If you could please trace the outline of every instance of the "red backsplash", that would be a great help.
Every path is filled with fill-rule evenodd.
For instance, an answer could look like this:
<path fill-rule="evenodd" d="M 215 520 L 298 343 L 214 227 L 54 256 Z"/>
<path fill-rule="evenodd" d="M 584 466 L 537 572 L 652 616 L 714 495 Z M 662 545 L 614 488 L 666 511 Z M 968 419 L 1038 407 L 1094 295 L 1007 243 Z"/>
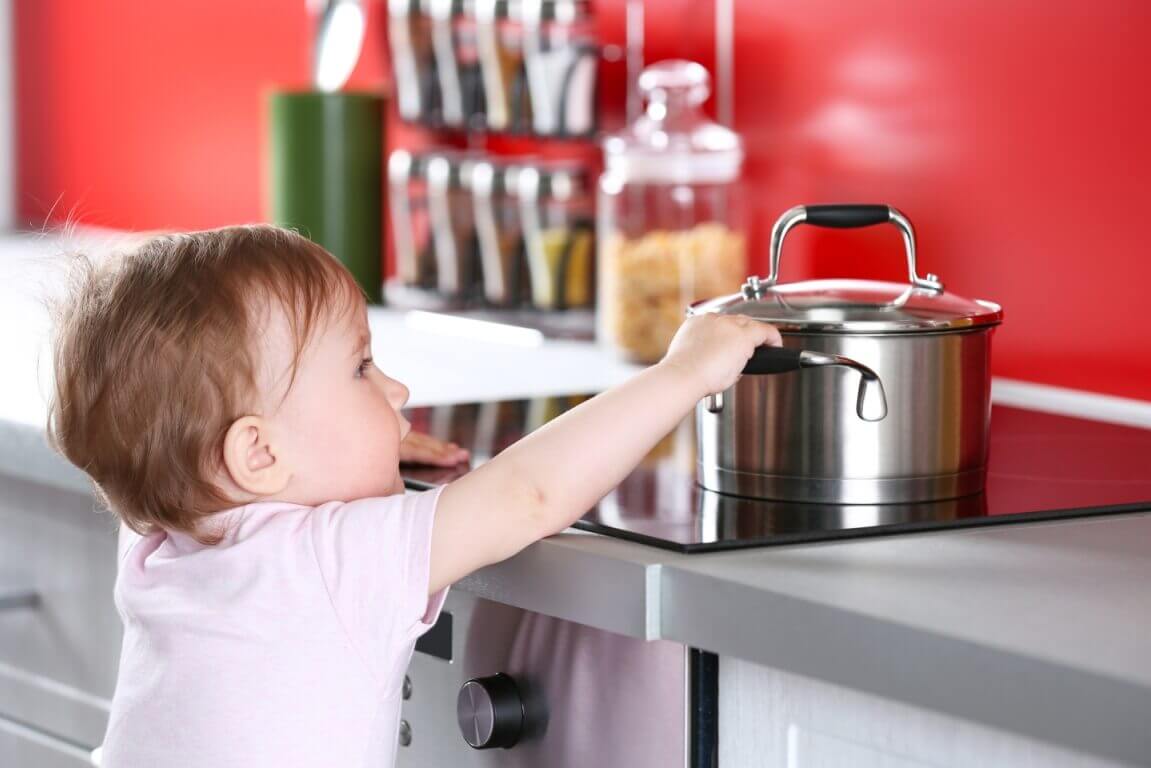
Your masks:
<path fill-rule="evenodd" d="M 747 174 L 757 268 L 763 267 L 767 229 L 781 211 L 797 202 L 886 201 L 906 211 L 920 234 L 921 270 L 936 272 L 953 292 L 1002 302 L 1008 317 L 995 342 L 997 375 L 1151 400 L 1151 320 L 1145 310 L 1151 267 L 1143 245 L 1151 166 L 1149 93 L 1151 6 L 1141 0 L 1105 0 L 1086 6 L 1073 0 L 920 2 L 893 0 L 735 0 L 735 126 L 748 141 Z M 18 191 L 21 219 L 34 225 L 66 218 L 125 228 L 201 228 L 261 218 L 262 92 L 274 84 L 303 82 L 307 70 L 309 25 L 302 2 L 201 0 L 194 3 L 103 3 L 96 0 L 17 2 Z M 844 275 L 902 279 L 905 273 L 897 234 L 879 228 L 862 232 L 797 231 L 784 256 L 784 279 Z M 646 59 L 693 58 L 713 68 L 715 28 L 711 3 L 698 0 L 647 0 Z M 352 85 L 373 88 L 384 82 L 382 2 L 371 0 L 370 41 Z M 622 64 L 604 67 L 605 127 L 622 120 Z M 596 6 L 605 43 L 623 43 L 623 0 L 599 0 Z M 421 138 L 393 124 L 388 143 Z"/>

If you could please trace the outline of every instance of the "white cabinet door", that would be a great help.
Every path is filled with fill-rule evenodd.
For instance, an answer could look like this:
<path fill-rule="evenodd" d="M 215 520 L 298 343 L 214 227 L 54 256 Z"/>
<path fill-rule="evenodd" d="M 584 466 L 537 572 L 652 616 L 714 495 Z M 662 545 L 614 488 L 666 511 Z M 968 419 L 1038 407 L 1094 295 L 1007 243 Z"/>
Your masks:
<path fill-rule="evenodd" d="M 720 659 L 719 742 L 719 768 L 971 768 L 1115 768 L 1118 764 L 1059 748 L 979 724 L 853 690 L 731 658 Z"/>
<path fill-rule="evenodd" d="M 117 529 L 110 514 L 95 511 L 92 497 L 0 475 L 0 595 L 37 595 L 38 605 L 23 605 L 16 601 L 0 613 L 0 715 L 90 748 L 99 744 L 103 737 L 116 676 L 122 631 L 112 594 L 116 570 Z M 19 765 L 0 761 L 0 766 Z"/>

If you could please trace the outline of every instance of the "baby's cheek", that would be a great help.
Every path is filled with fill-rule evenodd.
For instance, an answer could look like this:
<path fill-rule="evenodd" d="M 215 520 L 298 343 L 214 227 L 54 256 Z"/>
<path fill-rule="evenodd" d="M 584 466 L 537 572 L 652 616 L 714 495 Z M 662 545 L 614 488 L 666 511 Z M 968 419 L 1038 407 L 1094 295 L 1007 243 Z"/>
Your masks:
<path fill-rule="evenodd" d="M 397 467 L 400 455 L 401 432 L 394 420 L 389 419 L 376 424 L 372 435 L 366 438 L 365 444 L 372 447 L 366 452 L 371 455 L 375 470 L 379 472 L 381 467 Z"/>

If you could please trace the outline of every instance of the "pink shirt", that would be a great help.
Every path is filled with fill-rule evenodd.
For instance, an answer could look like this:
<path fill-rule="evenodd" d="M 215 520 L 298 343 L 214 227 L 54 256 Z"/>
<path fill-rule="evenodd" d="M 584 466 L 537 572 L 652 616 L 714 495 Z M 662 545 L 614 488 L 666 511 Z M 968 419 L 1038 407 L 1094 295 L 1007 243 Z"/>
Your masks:
<path fill-rule="evenodd" d="M 402 682 L 416 639 L 434 624 L 447 590 L 428 599 L 429 563 L 432 523 L 440 488 L 432 491 L 308 507 L 282 503 L 257 503 L 229 511 L 231 532 L 221 544 L 206 546 L 183 534 L 156 533 L 138 540 L 123 558 L 114 594 L 125 628 L 120 666 L 103 757 L 104 768 L 304 766 L 386 767 L 395 761 Z"/>

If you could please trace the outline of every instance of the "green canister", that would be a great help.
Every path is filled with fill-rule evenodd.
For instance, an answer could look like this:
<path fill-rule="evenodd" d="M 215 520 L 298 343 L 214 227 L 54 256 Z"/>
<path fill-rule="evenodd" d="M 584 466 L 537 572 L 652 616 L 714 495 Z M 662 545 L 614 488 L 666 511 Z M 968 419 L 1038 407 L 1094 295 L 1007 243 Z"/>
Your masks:
<path fill-rule="evenodd" d="M 372 303 L 382 303 L 383 225 L 382 161 L 384 96 L 375 92 L 272 91 L 267 97 L 267 219 L 278 225 L 293 228 L 328 250 L 347 266 Z"/>

